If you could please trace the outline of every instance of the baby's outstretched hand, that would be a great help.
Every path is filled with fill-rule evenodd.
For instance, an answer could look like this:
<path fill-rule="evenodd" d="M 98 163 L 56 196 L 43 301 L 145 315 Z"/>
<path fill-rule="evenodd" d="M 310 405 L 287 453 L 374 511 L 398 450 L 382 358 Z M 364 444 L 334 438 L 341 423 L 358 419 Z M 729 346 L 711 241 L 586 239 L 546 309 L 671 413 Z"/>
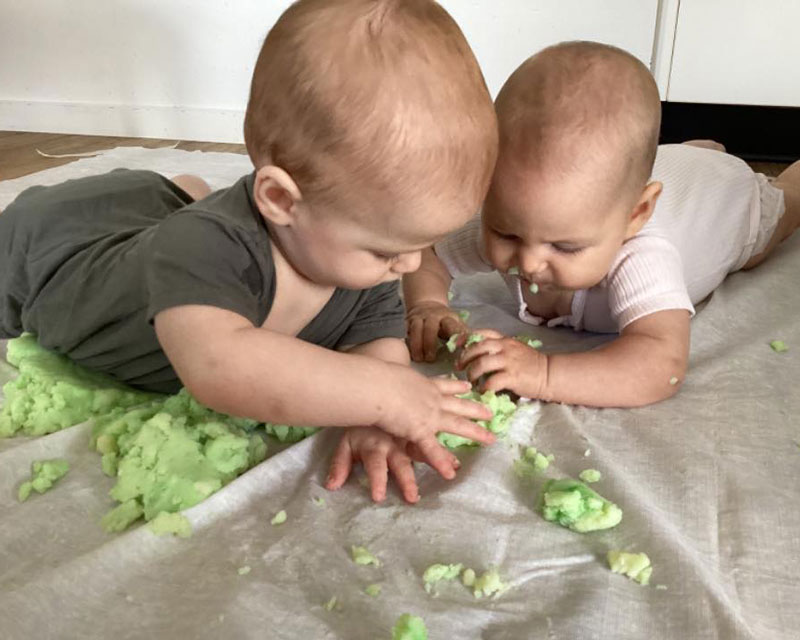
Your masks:
<path fill-rule="evenodd" d="M 446 339 L 454 334 L 469 331 L 459 316 L 457 312 L 446 305 L 435 302 L 421 302 L 407 311 L 407 326 L 409 350 L 412 360 L 433 362 L 436 358 L 439 338 Z"/>
<path fill-rule="evenodd" d="M 505 336 L 493 330 L 484 329 L 476 332 L 482 334 L 485 339 L 466 348 L 455 365 L 459 369 L 466 369 L 469 380 L 475 383 L 482 376 L 487 376 L 481 390 L 509 390 L 523 397 L 542 398 L 547 384 L 547 357 L 532 347 L 516 339 Z"/>
<path fill-rule="evenodd" d="M 338 490 L 348 478 L 355 463 L 362 462 L 369 481 L 373 501 L 380 502 L 386 498 L 388 475 L 392 474 L 405 500 L 410 503 L 415 503 L 420 499 L 412 463 L 414 459 L 420 460 L 414 446 L 402 439 L 394 437 L 374 427 L 344 428 L 341 440 L 332 459 L 326 484 L 328 490 Z M 450 463 L 456 469 L 459 465 L 458 460 L 453 454 L 449 454 L 452 459 Z"/>

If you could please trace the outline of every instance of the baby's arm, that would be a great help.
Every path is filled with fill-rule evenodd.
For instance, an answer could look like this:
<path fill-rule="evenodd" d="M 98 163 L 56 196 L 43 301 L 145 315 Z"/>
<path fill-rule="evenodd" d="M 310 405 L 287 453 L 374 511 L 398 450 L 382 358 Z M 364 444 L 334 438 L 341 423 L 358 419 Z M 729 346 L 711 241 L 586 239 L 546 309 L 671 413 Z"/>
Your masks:
<path fill-rule="evenodd" d="M 446 477 L 453 477 L 450 456 L 434 437 L 439 430 L 461 434 L 489 445 L 493 439 L 468 418 L 487 419 L 483 406 L 452 397 L 468 388 L 468 384 L 440 379 L 428 379 L 407 367 L 357 353 L 339 353 L 294 338 L 255 327 L 244 317 L 220 308 L 198 305 L 186 305 L 167 309 L 155 315 L 155 328 L 162 347 L 183 383 L 198 401 L 217 411 L 264 421 L 313 426 L 377 426 L 392 434 L 415 442 L 431 464 Z"/>
<path fill-rule="evenodd" d="M 482 375 L 488 375 L 484 388 L 493 390 L 508 389 L 520 395 L 550 401 L 599 407 L 631 407 L 647 405 L 666 399 L 675 394 L 686 373 L 689 348 L 689 311 L 679 309 L 660 311 L 643 317 L 629 324 L 615 340 L 589 352 L 544 355 L 520 342 L 489 331 L 482 331 L 488 338 L 469 347 L 458 364 L 468 369 L 469 378 L 474 381 Z"/>
<path fill-rule="evenodd" d="M 447 338 L 456 333 L 464 332 L 468 330 L 456 312 L 449 308 L 448 294 L 451 278 L 449 271 L 431 248 L 422 251 L 422 260 L 420 268 L 415 272 L 404 275 L 403 280 L 404 298 L 407 311 L 409 350 L 414 361 L 435 361 L 439 337 Z"/>

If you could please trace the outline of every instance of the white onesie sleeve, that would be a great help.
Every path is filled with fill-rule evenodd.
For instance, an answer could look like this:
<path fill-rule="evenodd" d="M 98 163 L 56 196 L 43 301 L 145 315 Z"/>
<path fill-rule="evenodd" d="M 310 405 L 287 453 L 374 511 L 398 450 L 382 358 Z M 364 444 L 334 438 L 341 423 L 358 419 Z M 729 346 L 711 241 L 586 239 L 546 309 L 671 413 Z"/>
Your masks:
<path fill-rule="evenodd" d="M 479 272 L 487 272 L 495 270 L 482 256 L 480 251 L 481 239 L 481 217 L 479 213 L 463 227 L 449 235 L 434 245 L 434 250 L 437 256 L 444 264 L 453 278 L 460 276 L 470 275 Z"/>
<path fill-rule="evenodd" d="M 678 250 L 666 239 L 653 236 L 637 236 L 625 243 L 617 255 L 606 278 L 610 312 L 620 331 L 630 323 L 644 316 L 660 311 L 674 309 L 686 309 L 694 316 L 694 309 L 685 283 L 682 262 Z"/>

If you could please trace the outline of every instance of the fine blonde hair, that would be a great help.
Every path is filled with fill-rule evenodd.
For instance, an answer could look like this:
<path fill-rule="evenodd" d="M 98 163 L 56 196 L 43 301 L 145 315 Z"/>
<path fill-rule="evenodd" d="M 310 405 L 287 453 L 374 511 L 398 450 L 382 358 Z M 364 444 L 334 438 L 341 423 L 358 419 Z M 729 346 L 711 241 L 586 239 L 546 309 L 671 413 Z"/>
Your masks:
<path fill-rule="evenodd" d="M 245 146 L 256 168 L 273 163 L 289 173 L 306 197 L 335 199 L 342 186 L 369 185 L 370 191 L 392 193 L 419 188 L 420 182 L 438 189 L 446 179 L 461 196 L 483 199 L 497 154 L 497 128 L 493 105 L 475 57 L 457 24 L 439 4 L 430 0 L 300 0 L 294 3 L 269 31 L 255 65 L 244 125 Z"/>

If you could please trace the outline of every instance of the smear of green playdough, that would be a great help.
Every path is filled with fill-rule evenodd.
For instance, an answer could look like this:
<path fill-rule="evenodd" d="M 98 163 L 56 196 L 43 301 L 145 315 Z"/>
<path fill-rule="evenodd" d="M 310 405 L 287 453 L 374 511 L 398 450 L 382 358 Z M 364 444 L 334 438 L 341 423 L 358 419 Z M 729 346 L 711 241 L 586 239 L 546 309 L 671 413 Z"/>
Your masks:
<path fill-rule="evenodd" d="M 81 423 L 93 417 L 107 413 L 116 407 L 128 407 L 152 400 L 156 395 L 134 390 L 119 383 L 107 376 L 89 371 L 73 363 L 67 358 L 42 348 L 30 334 L 8 341 L 7 350 L 7 361 L 19 369 L 19 376 L 3 385 L 4 400 L 0 416 L 0 437 L 19 435 L 42 436 Z"/>
<path fill-rule="evenodd" d="M 610 550 L 607 554 L 607 559 L 611 570 L 615 573 L 623 574 L 642 585 L 648 585 L 652 572 L 652 567 L 649 557 L 644 553 L 631 553 L 615 550 Z"/>
<path fill-rule="evenodd" d="M 148 528 L 157 535 L 162 536 L 168 534 L 172 534 L 182 538 L 187 538 L 191 536 L 192 532 L 191 522 L 182 514 L 178 513 L 161 512 L 148 524 Z"/>
<path fill-rule="evenodd" d="M 266 457 L 266 445 L 262 437 L 250 432 L 258 425 L 255 421 L 224 416 L 200 405 L 183 389 L 179 394 L 132 410 L 118 410 L 95 420 L 91 445 L 103 455 L 103 468 L 108 471 L 116 470 L 117 482 L 109 494 L 121 504 L 104 517 L 102 524 L 109 531 L 120 531 L 142 515 L 149 521 L 161 512 L 176 512 L 195 505 Z"/>
<path fill-rule="evenodd" d="M 498 597 L 507 591 L 511 586 L 503 582 L 497 569 L 491 568 L 475 579 L 473 586 L 473 593 L 475 598 L 489 597 L 491 596 Z"/>
<path fill-rule="evenodd" d="M 538 349 L 543 345 L 542 341 L 531 337 L 526 335 L 521 334 L 514 337 L 514 339 L 530 346 L 531 348 Z"/>
<path fill-rule="evenodd" d="M 49 460 L 33 461 L 31 465 L 31 480 L 22 483 L 18 491 L 18 499 L 21 503 L 27 500 L 33 490 L 41 494 L 47 491 L 61 478 L 69 471 L 69 464 L 66 460 L 60 459 L 51 459 Z"/>
<path fill-rule="evenodd" d="M 481 342 L 486 338 L 482 334 L 476 333 L 471 333 L 467 338 L 464 345 L 464 349 L 465 349 L 472 345 Z"/>
<path fill-rule="evenodd" d="M 581 472 L 580 472 L 578 477 L 585 483 L 592 483 L 597 482 L 603 477 L 600 471 L 593 469 L 587 469 Z"/>
<path fill-rule="evenodd" d="M 456 564 L 434 564 L 429 566 L 424 572 L 422 577 L 426 593 L 431 593 L 435 585 L 440 581 L 449 581 L 457 579 L 463 568 L 463 564 L 460 563 Z"/>
<path fill-rule="evenodd" d="M 782 353 L 788 351 L 789 347 L 785 343 L 784 341 L 780 340 L 774 340 L 770 342 L 770 346 L 774 351 L 778 353 Z"/>
<path fill-rule="evenodd" d="M 375 583 L 376 584 L 371 584 L 364 588 L 364 592 L 371 597 L 376 597 L 380 595 L 383 587 L 379 584 Z"/>
<path fill-rule="evenodd" d="M 281 510 L 275 514 L 275 515 L 271 520 L 271 525 L 276 526 L 280 525 L 286 522 L 287 518 L 286 510 Z"/>
<path fill-rule="evenodd" d="M 507 434 L 511 418 L 516 410 L 516 405 L 507 394 L 497 394 L 493 391 L 487 391 L 482 394 L 473 390 L 465 394 L 459 395 L 458 397 L 480 402 L 488 407 L 493 413 L 492 420 L 476 420 L 477 424 L 499 436 L 503 436 Z M 437 436 L 440 443 L 449 448 L 456 448 L 462 446 L 477 446 L 474 440 L 457 435 L 441 432 Z"/>
<path fill-rule="evenodd" d="M 428 636 L 427 629 L 422 618 L 411 614 L 406 613 L 401 615 L 396 622 L 392 630 L 392 640 L 428 640 Z"/>
<path fill-rule="evenodd" d="M 546 520 L 555 522 L 574 531 L 582 533 L 616 526 L 622 520 L 622 510 L 616 505 L 601 496 L 581 482 L 570 478 L 554 479 L 548 480 L 543 487 L 540 499 L 540 508 L 543 516 Z"/>
<path fill-rule="evenodd" d="M 353 545 L 351 548 L 351 555 L 353 562 L 359 565 L 371 565 L 380 566 L 381 564 L 377 557 L 372 554 L 366 547 Z"/>

